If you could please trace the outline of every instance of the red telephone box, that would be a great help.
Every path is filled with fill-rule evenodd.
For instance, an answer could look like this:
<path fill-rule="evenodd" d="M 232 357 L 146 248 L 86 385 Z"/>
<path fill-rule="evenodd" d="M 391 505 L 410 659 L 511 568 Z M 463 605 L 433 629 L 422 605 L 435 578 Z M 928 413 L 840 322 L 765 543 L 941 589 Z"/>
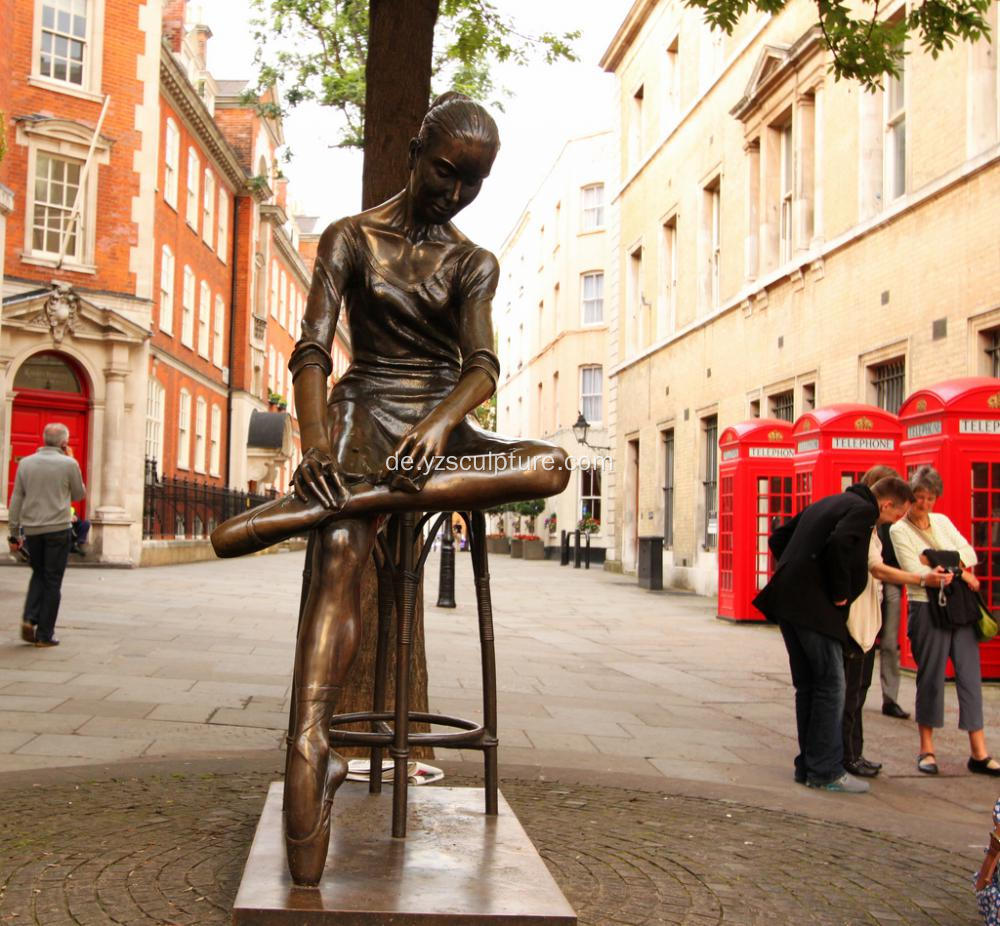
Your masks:
<path fill-rule="evenodd" d="M 981 582 L 983 598 L 993 610 L 1000 608 L 1000 379 L 989 377 L 971 377 L 946 381 L 917 391 L 907 398 L 898 415 L 903 428 L 902 455 L 907 478 L 921 465 L 931 464 L 942 476 L 944 490 L 934 509 L 947 515 L 976 551 L 978 562 L 975 571 Z M 981 645 L 981 665 L 983 678 L 1000 679 L 1000 639 Z M 915 668 L 908 639 L 905 634 L 906 616 L 904 611 L 901 621 L 900 635 L 901 663 L 909 668 Z"/>
<path fill-rule="evenodd" d="M 720 437 L 718 562 L 719 570 L 718 616 L 725 619 L 762 621 L 764 617 L 750 602 L 769 579 L 773 569 L 767 542 L 774 525 L 792 516 L 792 458 L 794 453 L 791 423 L 775 419 L 754 419 L 725 429 Z"/>
<path fill-rule="evenodd" d="M 862 404 L 845 403 L 826 406 L 806 413 L 799 417 L 793 428 L 795 451 L 793 460 L 794 480 L 794 511 L 798 512 L 812 502 L 829 495 L 841 492 L 848 486 L 859 481 L 867 470 L 877 464 L 889 465 L 897 469 L 901 467 L 900 448 L 902 429 L 896 416 L 879 408 Z"/>

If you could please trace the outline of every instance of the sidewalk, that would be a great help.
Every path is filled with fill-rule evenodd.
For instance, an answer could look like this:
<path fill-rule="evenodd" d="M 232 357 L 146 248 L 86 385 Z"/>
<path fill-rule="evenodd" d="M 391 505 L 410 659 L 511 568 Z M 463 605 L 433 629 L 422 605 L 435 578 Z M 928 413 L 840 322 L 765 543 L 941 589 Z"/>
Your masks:
<path fill-rule="evenodd" d="M 916 725 L 882 717 L 877 685 L 865 715 L 867 755 L 886 763 L 869 796 L 851 797 L 811 791 L 793 784 L 794 716 L 786 659 L 779 633 L 769 626 L 739 626 L 715 620 L 713 601 L 684 594 L 641 591 L 630 577 L 497 556 L 491 562 L 498 653 L 502 767 L 506 776 L 571 780 L 584 785 L 622 786 L 686 796 L 719 799 L 882 831 L 957 852 L 984 844 L 997 787 L 991 780 L 965 772 L 966 738 L 955 729 L 957 702 L 948 690 L 946 727 L 937 740 L 943 774 L 934 780 L 915 772 Z M 66 574 L 58 649 L 39 650 L 20 643 L 17 618 L 28 570 L 0 569 L 0 595 L 6 619 L 0 630 L 0 772 L 117 762 L 168 756 L 233 757 L 278 750 L 284 733 L 302 555 L 283 554 L 239 560 L 127 571 L 73 570 Z M 432 710 L 474 717 L 479 713 L 478 647 L 469 555 L 457 555 L 456 610 L 436 609 L 437 559 L 429 559 L 426 616 Z M 987 733 L 1000 752 L 1000 690 L 986 687 Z M 479 754 L 446 754 L 440 763 L 467 776 L 478 775 Z M 913 702 L 913 679 L 903 678 L 902 704 Z"/>

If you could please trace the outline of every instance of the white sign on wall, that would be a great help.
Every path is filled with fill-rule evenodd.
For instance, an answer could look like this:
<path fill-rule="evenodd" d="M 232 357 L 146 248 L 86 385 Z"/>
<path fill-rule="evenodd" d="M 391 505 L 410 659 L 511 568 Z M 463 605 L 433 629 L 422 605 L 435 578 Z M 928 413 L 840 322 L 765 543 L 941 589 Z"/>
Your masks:
<path fill-rule="evenodd" d="M 847 437 L 835 437 L 832 443 L 833 449 L 887 451 L 893 451 L 895 447 L 895 440 L 890 438 Z"/>

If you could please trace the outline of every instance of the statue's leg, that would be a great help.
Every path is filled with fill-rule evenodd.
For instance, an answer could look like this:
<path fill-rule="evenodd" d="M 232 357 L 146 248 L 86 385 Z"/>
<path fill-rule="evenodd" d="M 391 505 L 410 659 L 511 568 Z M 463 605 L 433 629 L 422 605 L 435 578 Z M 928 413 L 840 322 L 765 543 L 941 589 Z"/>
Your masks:
<path fill-rule="evenodd" d="M 322 875 L 330 837 L 330 814 L 333 795 L 347 774 L 347 762 L 329 748 L 329 722 L 361 638 L 360 589 L 363 568 L 371 552 L 375 534 L 375 519 L 351 519 L 328 524 L 320 530 L 314 548 L 311 583 L 299 632 L 296 651 L 293 728 L 287 747 L 284 793 L 284 828 L 289 869 L 294 882 L 301 886 L 316 886 Z"/>

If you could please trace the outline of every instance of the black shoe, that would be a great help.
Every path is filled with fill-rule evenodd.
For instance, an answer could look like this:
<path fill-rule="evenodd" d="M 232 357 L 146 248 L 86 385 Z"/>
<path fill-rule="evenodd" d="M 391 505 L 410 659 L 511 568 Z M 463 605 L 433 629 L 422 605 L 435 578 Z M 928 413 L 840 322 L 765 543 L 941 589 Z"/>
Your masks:
<path fill-rule="evenodd" d="M 46 640 L 35 639 L 34 646 L 39 647 L 53 647 L 59 645 L 59 639 L 51 638 Z"/>
<path fill-rule="evenodd" d="M 862 756 L 859 761 L 864 764 L 873 769 L 877 772 L 881 770 L 883 766 L 883 764 L 879 762 L 875 762 L 868 759 Z"/>
<path fill-rule="evenodd" d="M 910 718 L 910 714 L 902 708 L 899 704 L 894 701 L 883 701 L 882 713 L 889 717 L 905 720 Z"/>
<path fill-rule="evenodd" d="M 982 774 L 994 777 L 1000 777 L 1000 766 L 991 768 L 990 764 L 992 757 L 988 756 L 982 759 L 969 758 L 967 767 L 971 773 Z"/>
<path fill-rule="evenodd" d="M 805 785 L 807 782 L 807 776 L 805 772 L 800 770 L 797 767 L 794 772 L 794 779 L 797 784 Z"/>
<path fill-rule="evenodd" d="M 21 626 L 21 638 L 24 642 L 31 643 L 35 643 L 36 626 L 28 621 L 22 621 Z"/>
<path fill-rule="evenodd" d="M 870 778 L 874 777 L 878 774 L 879 770 L 866 763 L 864 758 L 844 763 L 845 770 L 856 777 L 866 778 Z"/>

